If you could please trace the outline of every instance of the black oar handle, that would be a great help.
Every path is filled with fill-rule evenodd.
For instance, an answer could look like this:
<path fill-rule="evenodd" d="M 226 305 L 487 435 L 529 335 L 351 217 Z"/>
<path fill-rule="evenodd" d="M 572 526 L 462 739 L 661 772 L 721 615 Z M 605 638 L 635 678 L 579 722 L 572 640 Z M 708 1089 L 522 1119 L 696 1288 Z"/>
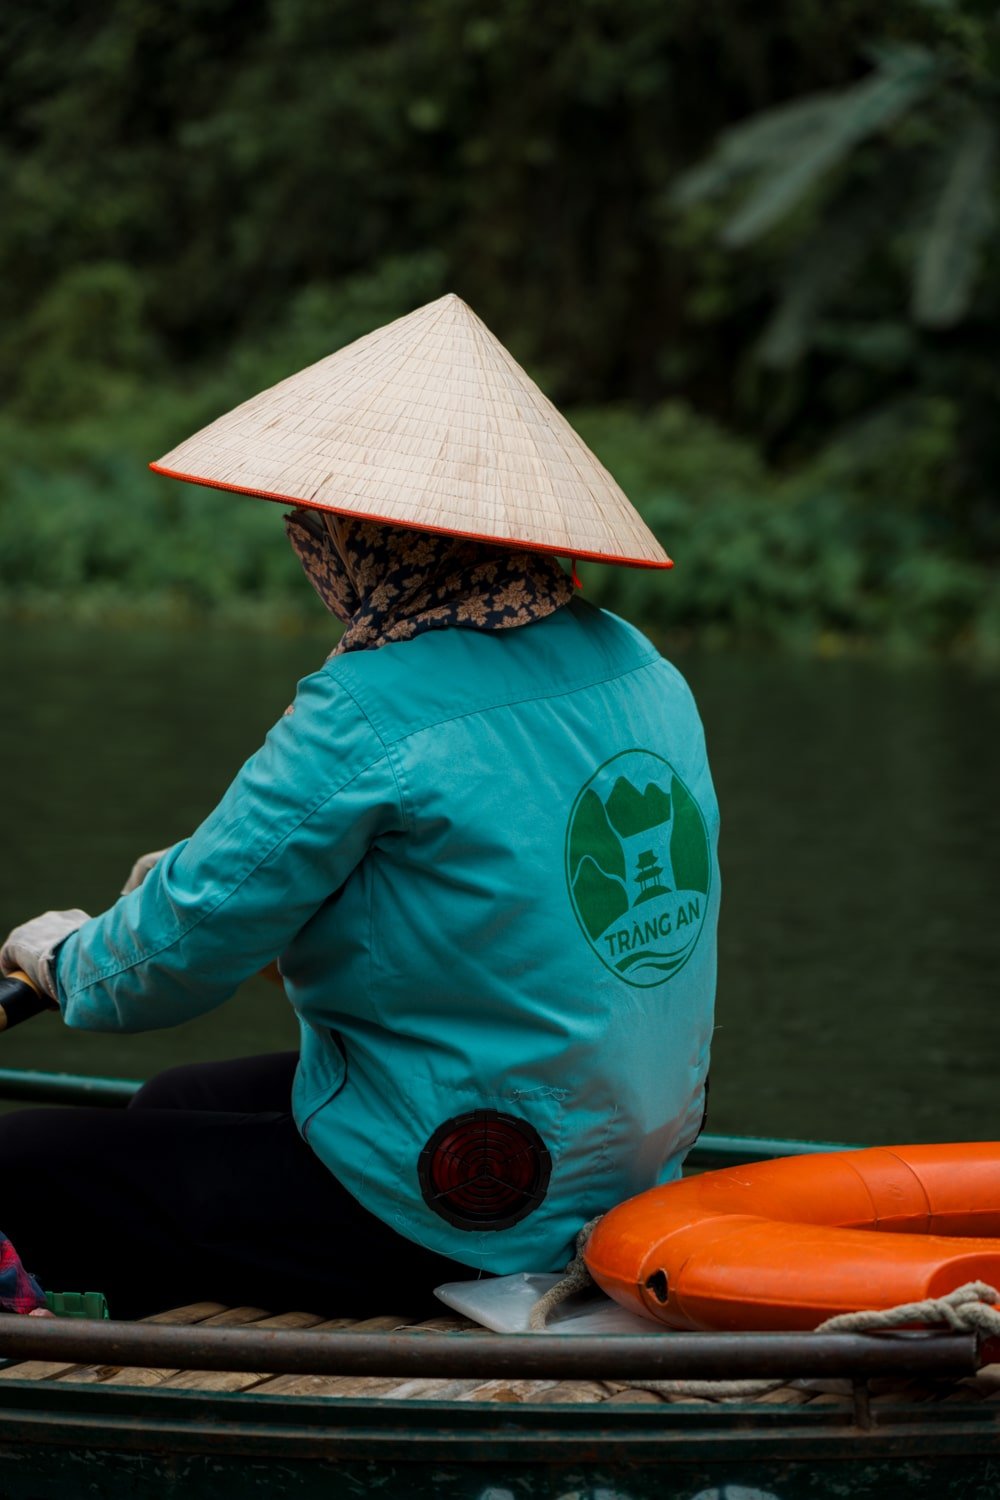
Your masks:
<path fill-rule="evenodd" d="M 8 1030 L 30 1019 L 44 1011 L 55 1008 L 53 1003 L 35 989 L 26 975 L 18 971 L 12 974 L 0 977 L 0 1032 Z"/>

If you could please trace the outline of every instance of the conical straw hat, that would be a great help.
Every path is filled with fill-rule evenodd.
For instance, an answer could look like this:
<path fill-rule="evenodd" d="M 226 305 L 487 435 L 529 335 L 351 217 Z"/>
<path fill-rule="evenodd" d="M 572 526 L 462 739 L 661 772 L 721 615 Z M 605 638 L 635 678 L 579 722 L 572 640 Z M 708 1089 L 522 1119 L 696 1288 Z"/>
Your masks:
<path fill-rule="evenodd" d="M 155 471 L 196 483 L 353 516 L 588 559 L 649 567 L 671 567 L 669 558 L 608 471 L 489 330 L 460 298 L 449 294 L 377 330 L 255 396 L 195 434 L 151 465 Z"/>

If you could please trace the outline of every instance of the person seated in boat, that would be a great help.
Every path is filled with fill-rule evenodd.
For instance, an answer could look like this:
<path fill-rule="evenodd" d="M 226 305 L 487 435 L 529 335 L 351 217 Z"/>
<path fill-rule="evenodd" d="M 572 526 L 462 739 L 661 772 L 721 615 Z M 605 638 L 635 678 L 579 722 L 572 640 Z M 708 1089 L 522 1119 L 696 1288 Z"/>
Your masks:
<path fill-rule="evenodd" d="M 609 474 L 471 310 L 450 295 L 368 336 L 222 417 L 153 467 L 210 486 L 292 502 L 287 535 L 324 603 L 344 624 L 343 636 L 201 826 L 170 849 L 139 861 L 125 894 L 103 914 L 50 913 L 15 927 L 0 952 L 1 971 L 23 970 L 74 1028 L 125 1033 L 174 1026 L 213 1009 L 274 958 L 302 1031 L 299 1053 L 179 1067 L 146 1082 L 127 1109 L 24 1110 L 0 1118 L 0 1224 L 44 1287 L 99 1287 L 119 1318 L 204 1299 L 347 1315 L 427 1308 L 434 1285 L 479 1274 L 562 1268 L 581 1223 L 634 1193 L 675 1177 L 702 1123 L 716 972 L 718 814 L 698 714 L 684 680 L 638 630 L 580 598 L 557 556 L 667 568 L 669 560 Z"/>

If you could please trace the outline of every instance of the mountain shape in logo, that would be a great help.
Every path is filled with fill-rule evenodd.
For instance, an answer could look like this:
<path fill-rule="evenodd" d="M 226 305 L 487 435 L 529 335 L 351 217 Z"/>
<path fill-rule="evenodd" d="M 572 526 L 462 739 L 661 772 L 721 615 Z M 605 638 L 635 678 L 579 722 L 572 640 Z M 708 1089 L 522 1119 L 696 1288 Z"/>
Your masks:
<path fill-rule="evenodd" d="M 588 854 L 580 863 L 573 887 L 573 894 L 587 930 L 592 938 L 596 938 L 630 909 L 626 889 L 620 881 L 607 877 Z"/>
<path fill-rule="evenodd" d="M 626 864 L 621 844 L 610 824 L 603 804 L 595 792 L 586 790 L 580 800 L 571 831 L 569 855 L 570 867 L 574 872 L 573 894 L 590 937 L 595 938 L 630 908 L 626 887 Z"/>
<path fill-rule="evenodd" d="M 708 895 L 710 883 L 709 851 L 701 812 L 682 782 L 675 776 L 673 782 L 673 822 L 670 841 L 670 859 L 678 889 L 688 889 Z"/>
<path fill-rule="evenodd" d="M 669 821 L 671 814 L 670 795 L 654 783 L 647 784 L 644 792 L 640 794 L 627 778 L 619 777 L 616 781 L 606 804 L 608 819 L 619 835 L 624 838 L 632 837 Z"/>

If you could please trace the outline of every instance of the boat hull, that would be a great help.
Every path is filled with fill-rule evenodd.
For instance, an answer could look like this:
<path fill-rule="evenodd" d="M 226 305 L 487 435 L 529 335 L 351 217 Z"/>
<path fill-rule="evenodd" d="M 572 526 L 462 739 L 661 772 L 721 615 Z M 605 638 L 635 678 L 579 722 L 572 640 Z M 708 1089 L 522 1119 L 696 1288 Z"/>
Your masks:
<path fill-rule="evenodd" d="M 80 1494 L 91 1500 L 211 1500 L 234 1494 L 353 1500 L 370 1495 L 432 1500 L 720 1500 L 819 1500 L 819 1496 L 994 1500 L 1000 1454 L 1000 1402 L 872 1409 L 864 1422 L 841 1410 L 752 1405 L 484 1405 L 457 1402 L 367 1401 L 222 1395 L 6 1381 L 0 1423 L 0 1492 L 6 1500 L 60 1500 Z"/>

